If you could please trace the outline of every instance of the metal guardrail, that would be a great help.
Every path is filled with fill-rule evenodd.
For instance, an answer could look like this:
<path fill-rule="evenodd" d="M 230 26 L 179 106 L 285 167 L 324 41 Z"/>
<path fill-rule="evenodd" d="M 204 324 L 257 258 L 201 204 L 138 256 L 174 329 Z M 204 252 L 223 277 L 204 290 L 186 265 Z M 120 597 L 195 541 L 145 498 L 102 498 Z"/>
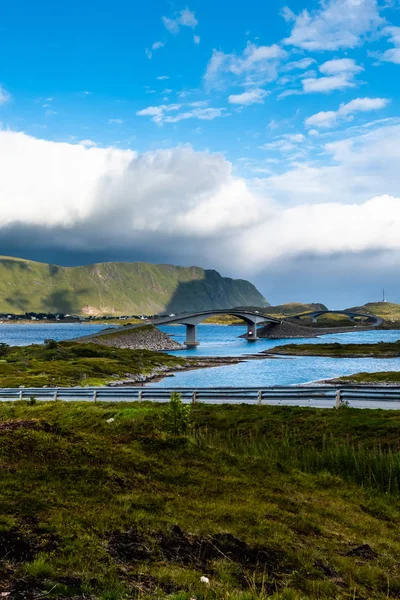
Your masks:
<path fill-rule="evenodd" d="M 172 392 L 179 392 L 184 402 L 237 403 L 279 404 L 289 402 L 294 405 L 301 405 L 305 404 L 330 407 L 334 406 L 338 407 L 344 402 L 362 402 L 366 407 L 370 403 L 388 402 L 393 404 L 393 408 L 400 408 L 400 386 L 369 386 L 363 385 L 333 386 L 281 386 L 263 387 L 179 388 L 125 387 L 21 388 L 0 388 L 0 400 L 22 400 L 34 397 L 39 400 L 92 401 L 107 401 L 112 402 L 146 400 L 163 402 L 168 401 Z"/>

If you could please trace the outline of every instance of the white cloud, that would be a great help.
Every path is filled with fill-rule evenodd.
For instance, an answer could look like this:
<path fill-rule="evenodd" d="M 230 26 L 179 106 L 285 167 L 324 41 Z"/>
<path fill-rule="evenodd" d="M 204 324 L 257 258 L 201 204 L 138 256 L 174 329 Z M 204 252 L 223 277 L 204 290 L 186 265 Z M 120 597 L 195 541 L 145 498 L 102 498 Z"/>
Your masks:
<path fill-rule="evenodd" d="M 299 205 L 313 203 L 337 202 L 338 198 L 343 203 L 362 203 L 376 196 L 384 194 L 397 196 L 399 187 L 399 179 L 398 166 L 400 158 L 400 146 L 398 142 L 400 135 L 400 125 L 383 125 L 375 130 L 324 145 L 325 156 L 332 158 L 325 165 L 317 166 L 304 165 L 262 182 L 264 193 L 273 197 L 279 202 Z"/>
<path fill-rule="evenodd" d="M 194 108 L 194 109 L 171 116 L 169 115 L 164 118 L 164 122 L 169 123 L 173 123 L 194 118 L 201 120 L 213 120 L 220 117 L 227 116 L 226 109 L 224 108 Z"/>
<path fill-rule="evenodd" d="M 328 93 L 337 90 L 343 90 L 343 89 L 355 87 L 355 83 L 348 78 L 345 74 L 342 74 L 329 77 L 309 78 L 302 80 L 303 89 L 304 93 Z"/>
<path fill-rule="evenodd" d="M 198 21 L 195 16 L 194 12 L 193 12 L 186 8 L 180 13 L 179 22 L 181 25 L 193 28 L 197 27 Z"/>
<path fill-rule="evenodd" d="M 236 95 L 230 95 L 228 98 L 229 103 L 233 104 L 246 105 L 255 104 L 253 103 L 262 104 L 265 98 L 268 94 L 268 92 L 260 88 L 255 88 Z"/>
<path fill-rule="evenodd" d="M 200 44 L 201 39 L 200 36 L 196 35 L 194 35 L 193 38 L 193 40 L 196 45 Z"/>
<path fill-rule="evenodd" d="M 179 32 L 180 26 L 184 26 L 189 27 L 194 29 L 198 25 L 198 21 L 195 16 L 194 12 L 193 12 L 186 8 L 177 14 L 175 18 L 171 18 L 163 16 L 162 19 L 164 25 L 170 33 L 176 34 Z"/>
<path fill-rule="evenodd" d="M 227 54 L 214 49 L 213 53 L 206 70 L 205 81 L 209 87 L 219 87 L 223 81 L 225 76 L 231 79 L 238 79 L 245 78 L 244 83 L 248 85 L 260 85 L 265 82 L 274 80 L 277 76 L 277 67 L 281 59 L 285 58 L 287 54 L 279 45 L 275 44 L 268 46 L 257 46 L 249 41 L 241 56 L 235 53 Z"/>
<path fill-rule="evenodd" d="M 389 36 L 389 42 L 393 44 L 395 48 L 390 48 L 378 56 L 382 61 L 389 62 L 396 64 L 400 64 L 400 27 L 386 27 L 384 33 Z"/>
<path fill-rule="evenodd" d="M 400 125 L 380 127 L 365 134 L 326 145 L 324 149 L 332 163 L 318 167 L 299 164 L 280 175 L 269 176 L 249 182 L 233 175 L 232 165 L 221 155 L 195 151 L 187 146 L 138 154 L 134 152 L 45 141 L 12 131 L 0 131 L 0 197 L 8 198 L 0 213 L 1 237 L 12 234 L 16 243 L 22 240 L 26 248 L 44 239 L 52 248 L 66 248 L 74 251 L 125 248 L 129 254 L 156 248 L 165 256 L 186 256 L 186 260 L 250 274 L 283 260 L 299 259 L 303 256 L 331 256 L 342 252 L 347 256 L 368 252 L 387 252 L 393 261 L 400 250 L 400 199 L 396 194 L 399 188 Z M 278 144 L 303 143 L 300 137 L 292 142 L 288 139 L 277 140 Z"/>
<path fill-rule="evenodd" d="M 281 99 L 288 96 L 312 93 L 329 93 L 333 91 L 356 87 L 355 76 L 364 69 L 356 63 L 353 59 L 344 58 L 330 60 L 325 62 L 319 66 L 319 70 L 323 77 L 317 77 L 316 73 L 312 71 L 303 74 L 301 81 L 302 89 L 288 89 L 281 93 L 277 98 Z M 285 81 L 281 79 L 281 83 L 285 83 Z"/>
<path fill-rule="evenodd" d="M 88 148 L 93 147 L 97 147 L 97 143 L 89 139 L 84 139 L 86 140 L 82 140 L 78 143 L 81 145 Z"/>
<path fill-rule="evenodd" d="M 303 134 L 284 134 L 282 137 L 287 139 L 292 142 L 299 143 L 300 143 L 304 142 L 306 138 L 305 137 Z"/>
<path fill-rule="evenodd" d="M 339 121 L 337 120 L 348 118 L 358 112 L 366 112 L 374 110 L 379 110 L 384 108 L 389 104 L 389 100 L 384 98 L 367 98 L 357 98 L 347 103 L 343 103 L 337 111 L 329 111 L 317 113 L 306 119 L 305 124 L 308 127 L 316 127 L 329 128 L 335 125 Z"/>
<path fill-rule="evenodd" d="M 355 112 L 365 112 L 373 110 L 378 110 L 384 108 L 389 104 L 389 100 L 384 98 L 370 98 L 367 97 L 363 98 L 357 98 L 345 104 L 342 104 L 339 110 L 339 113 L 346 116 Z"/>
<path fill-rule="evenodd" d="M 161 76 L 157 76 L 157 78 L 156 79 L 161 81 L 170 79 L 170 77 L 165 75 Z"/>
<path fill-rule="evenodd" d="M 108 123 L 111 124 L 123 124 L 124 121 L 121 119 L 116 118 L 112 118 L 108 120 Z"/>
<path fill-rule="evenodd" d="M 311 58 L 304 58 L 297 61 L 292 61 L 286 64 L 282 69 L 285 72 L 290 71 L 296 69 L 305 69 L 309 68 L 312 64 L 316 63 L 316 60 Z"/>
<path fill-rule="evenodd" d="M 157 41 L 152 44 L 151 49 L 146 48 L 145 52 L 147 57 L 150 59 L 152 58 L 153 54 L 153 52 L 162 48 L 165 46 L 165 43 L 160 41 Z"/>
<path fill-rule="evenodd" d="M 165 43 L 160 41 L 159 41 L 152 43 L 152 49 L 153 51 L 161 48 L 165 46 Z"/>
<path fill-rule="evenodd" d="M 155 123 L 162 123 L 165 113 L 172 111 L 176 111 L 181 108 L 181 104 L 172 104 L 170 105 L 151 106 L 141 110 L 137 111 L 136 116 L 150 116 Z"/>
<path fill-rule="evenodd" d="M 311 136 L 317 136 L 319 135 L 319 131 L 315 129 L 312 129 L 308 131 L 308 135 Z"/>
<path fill-rule="evenodd" d="M 337 201 L 329 203 L 307 204 L 284 209 L 278 212 L 268 221 L 253 229 L 248 243 L 243 249 L 243 261 L 256 260 L 264 266 L 278 260 L 307 256 L 331 256 L 338 253 L 349 254 L 383 251 L 400 251 L 400 239 L 398 232 L 400 225 L 400 198 L 387 195 L 383 195 L 371 199 L 360 204 L 356 203 L 345 205 Z"/>
<path fill-rule="evenodd" d="M 222 155 L 195 151 L 188 147 L 160 150 L 139 155 L 135 152 L 112 149 L 85 148 L 81 145 L 49 142 L 11 131 L 0 131 L 0 160 L 3 167 L 0 179 L 0 195 L 9 199 L 0 214 L 0 227 L 47 227 L 46 239 L 50 240 L 55 230 L 54 243 L 74 248 L 116 247 L 164 243 L 176 247 L 176 241 L 179 236 L 197 239 L 215 235 L 222 238 L 256 223 L 265 213 L 260 199 L 248 189 L 245 181 L 232 175 L 232 166 Z"/>
<path fill-rule="evenodd" d="M 310 13 L 306 9 L 296 16 L 289 8 L 285 9 L 283 15 L 287 21 L 294 23 L 290 36 L 284 40 L 285 44 L 295 46 L 310 51 L 334 50 L 348 48 L 353 48 L 361 44 L 367 34 L 376 30 L 384 23 L 383 19 L 379 16 L 377 0 L 325 0 L 320 2 L 319 8 Z"/>
<path fill-rule="evenodd" d="M 335 90 L 342 90 L 348 88 L 355 87 L 354 76 L 364 69 L 357 65 L 353 59 L 343 59 L 336 59 L 327 61 L 319 67 L 319 71 L 326 76 L 317 78 L 317 77 L 306 78 L 302 80 L 303 89 L 304 93 L 328 93 Z"/>
<path fill-rule="evenodd" d="M 306 119 L 305 123 L 306 127 L 316 127 L 327 128 L 331 127 L 336 124 L 337 116 L 337 111 L 322 111 L 317 113 Z"/>
<path fill-rule="evenodd" d="M 137 116 L 148 116 L 152 117 L 152 121 L 160 125 L 164 123 L 175 123 L 183 120 L 187 120 L 193 118 L 201 120 L 210 120 L 227 115 L 225 108 L 207 108 L 202 106 L 207 103 L 201 102 L 184 105 L 180 104 L 175 104 L 155 106 L 148 107 L 137 112 Z M 183 106 L 188 106 L 190 109 L 175 115 L 170 115 L 166 113 L 178 112 Z"/>
<path fill-rule="evenodd" d="M 10 100 L 11 96 L 9 93 L 5 88 L 0 85 L 0 105 L 4 104 Z"/>
<path fill-rule="evenodd" d="M 348 74 L 355 74 L 363 71 L 363 68 L 356 63 L 354 59 L 344 58 L 340 59 L 335 59 L 324 62 L 319 68 L 320 72 L 326 75 L 336 75 L 345 73 Z"/>

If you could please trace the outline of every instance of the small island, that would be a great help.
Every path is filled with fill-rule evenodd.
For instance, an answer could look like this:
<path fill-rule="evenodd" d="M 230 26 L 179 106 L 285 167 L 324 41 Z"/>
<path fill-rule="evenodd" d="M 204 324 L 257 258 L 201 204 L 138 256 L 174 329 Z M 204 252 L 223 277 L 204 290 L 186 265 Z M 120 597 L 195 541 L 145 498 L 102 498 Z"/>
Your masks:
<path fill-rule="evenodd" d="M 400 340 L 393 342 L 381 342 L 369 344 L 346 344 L 336 343 L 314 344 L 291 344 L 278 346 L 264 352 L 264 354 L 271 355 L 310 356 L 321 357 L 344 358 L 395 358 L 400 357 Z"/>

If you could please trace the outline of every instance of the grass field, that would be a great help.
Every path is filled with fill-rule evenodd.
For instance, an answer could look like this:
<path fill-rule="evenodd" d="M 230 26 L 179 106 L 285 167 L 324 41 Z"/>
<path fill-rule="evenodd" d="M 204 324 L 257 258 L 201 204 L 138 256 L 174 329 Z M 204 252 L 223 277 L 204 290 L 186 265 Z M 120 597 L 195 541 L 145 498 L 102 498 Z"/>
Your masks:
<path fill-rule="evenodd" d="M 9 347 L 0 344 L 0 387 L 14 387 L 71 386 L 75 385 L 86 386 L 104 385 L 115 380 L 138 375 L 149 375 L 157 368 L 171 368 L 185 364 L 186 360 L 162 353 L 144 350 L 133 350 L 102 346 L 92 343 L 56 342 L 51 340 L 44 345 L 34 345 L 22 347 Z M 122 331 L 118 331 L 114 335 L 121 335 Z"/>
<path fill-rule="evenodd" d="M 400 480 L 399 439 L 400 415 L 395 411 L 341 409 L 336 411 L 286 407 L 224 406 L 198 405 L 192 407 L 188 431 L 179 434 L 172 429 L 167 406 L 147 403 L 115 404 L 17 402 L 0 404 L 0 593 L 12 598 L 62 598 L 116 600 L 127 598 L 168 598 L 172 600 L 236 600 L 328 598 L 381 599 L 400 597 Z"/>

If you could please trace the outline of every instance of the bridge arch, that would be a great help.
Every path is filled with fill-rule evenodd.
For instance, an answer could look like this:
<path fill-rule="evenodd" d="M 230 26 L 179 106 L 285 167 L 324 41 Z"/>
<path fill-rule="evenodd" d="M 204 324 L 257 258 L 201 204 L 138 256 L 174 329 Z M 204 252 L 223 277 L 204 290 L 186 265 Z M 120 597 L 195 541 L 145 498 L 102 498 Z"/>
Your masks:
<path fill-rule="evenodd" d="M 321 310 L 305 313 L 292 317 L 292 319 L 300 319 L 303 317 L 307 317 L 311 318 L 313 323 L 315 323 L 318 317 L 322 315 L 329 314 L 337 314 L 347 316 L 350 320 L 354 322 L 356 318 L 364 318 L 369 320 L 372 326 L 376 327 L 382 324 L 383 319 L 374 315 L 369 314 L 365 313 L 360 313 L 343 309 L 345 310 Z"/>
<path fill-rule="evenodd" d="M 220 315 L 225 315 L 234 316 L 243 320 L 247 327 L 246 339 L 249 341 L 255 341 L 258 339 L 257 330 L 257 326 L 266 322 L 280 323 L 281 321 L 273 317 L 266 316 L 258 311 L 253 311 L 229 309 L 218 309 L 189 313 L 185 313 L 168 317 L 153 320 L 153 325 L 158 326 L 172 324 L 182 324 L 186 326 L 186 337 L 185 344 L 187 348 L 195 348 L 199 343 L 197 340 L 197 326 L 209 317 Z"/>

